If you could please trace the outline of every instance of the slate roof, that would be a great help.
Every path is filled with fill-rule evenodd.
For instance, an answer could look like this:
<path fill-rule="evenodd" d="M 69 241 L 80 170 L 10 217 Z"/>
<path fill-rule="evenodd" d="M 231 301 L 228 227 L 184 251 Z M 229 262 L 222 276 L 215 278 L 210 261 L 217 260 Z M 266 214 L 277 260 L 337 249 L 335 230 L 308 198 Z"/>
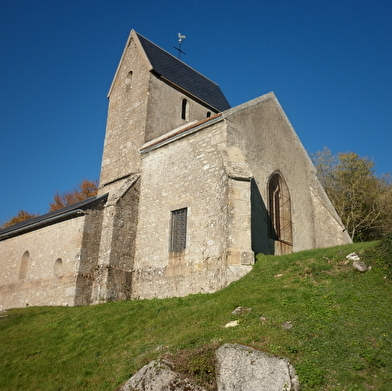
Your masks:
<path fill-rule="evenodd" d="M 43 226 L 49 225 L 62 220 L 76 216 L 78 211 L 84 211 L 91 208 L 95 205 L 101 202 L 106 201 L 108 194 L 103 195 L 98 197 L 97 196 L 91 197 L 87 199 L 71 205 L 69 205 L 61 209 L 42 215 L 33 218 L 16 224 L 6 228 L 0 230 L 0 240 L 5 239 L 9 237 L 20 233 L 24 233 Z M 72 212 L 76 212 L 73 215 Z"/>
<path fill-rule="evenodd" d="M 187 91 L 220 112 L 228 109 L 231 107 L 218 85 L 213 82 L 184 63 L 139 34 L 136 33 L 143 48 L 155 72 L 171 82 Z"/>

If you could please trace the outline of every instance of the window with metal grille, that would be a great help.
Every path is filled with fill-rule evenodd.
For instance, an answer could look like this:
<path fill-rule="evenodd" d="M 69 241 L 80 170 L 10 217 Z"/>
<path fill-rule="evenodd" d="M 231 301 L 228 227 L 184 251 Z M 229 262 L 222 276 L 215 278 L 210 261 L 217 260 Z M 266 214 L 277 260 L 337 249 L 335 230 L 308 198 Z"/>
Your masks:
<path fill-rule="evenodd" d="M 183 208 L 171 212 L 172 214 L 171 227 L 171 231 L 170 252 L 180 252 L 185 250 L 186 246 L 187 224 L 187 208 Z"/>

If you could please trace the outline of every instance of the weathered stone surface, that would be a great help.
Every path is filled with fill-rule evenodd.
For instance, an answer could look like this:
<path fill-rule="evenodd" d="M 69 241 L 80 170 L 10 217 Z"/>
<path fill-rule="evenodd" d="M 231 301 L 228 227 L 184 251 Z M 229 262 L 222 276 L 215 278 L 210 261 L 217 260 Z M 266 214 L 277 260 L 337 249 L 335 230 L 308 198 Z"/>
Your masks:
<path fill-rule="evenodd" d="M 365 263 L 361 261 L 359 256 L 354 252 L 347 255 L 346 258 L 349 261 L 353 261 L 353 265 L 352 263 L 353 268 L 361 272 L 365 272 L 371 269 L 371 267 L 368 267 Z"/>
<path fill-rule="evenodd" d="M 70 219 L 60 220 L 54 224 L 44 225 L 38 229 L 32 229 L 25 232 L 0 241 L 0 263 L 1 267 L 0 280 L 0 309 L 41 305 L 71 306 L 89 304 L 91 293 L 92 277 L 97 260 L 102 219 L 102 202 L 81 213 Z"/>
<path fill-rule="evenodd" d="M 252 309 L 250 308 L 242 307 L 238 307 L 234 310 L 233 310 L 231 314 L 236 315 L 243 315 L 248 313 L 252 311 Z"/>
<path fill-rule="evenodd" d="M 360 257 L 354 252 L 351 253 L 346 256 L 346 258 L 347 260 L 352 261 L 359 261 L 360 259 Z"/>
<path fill-rule="evenodd" d="M 190 382 L 190 380 L 171 370 L 171 369 L 167 362 L 160 360 L 155 360 L 143 367 L 122 386 L 118 391 L 168 391 L 166 390 L 175 391 L 205 391 L 205 389 Z"/>
<path fill-rule="evenodd" d="M 218 349 L 216 353 L 217 363 L 217 379 L 218 391 L 279 391 L 288 390 L 299 391 L 299 383 L 293 367 L 287 360 L 271 356 L 264 353 L 239 344 L 225 344 Z"/>
<path fill-rule="evenodd" d="M 365 272 L 370 269 L 369 268 L 364 262 L 360 261 L 354 261 L 353 264 L 353 268 L 361 272 Z"/>
<path fill-rule="evenodd" d="M 231 327 L 235 327 L 239 325 L 239 321 L 237 320 L 233 320 L 235 321 L 231 321 L 227 323 L 224 327 L 227 328 Z"/>
<path fill-rule="evenodd" d="M 294 368 L 287 360 L 269 355 L 251 348 L 237 344 L 224 344 L 216 352 L 217 391 L 299 391 L 299 383 Z M 185 376 L 175 372 L 170 367 L 170 363 L 164 360 L 156 360 L 143 367 L 122 386 L 118 391 L 207 391 L 202 387 L 194 384 Z"/>
<path fill-rule="evenodd" d="M 286 322 L 282 324 L 282 328 L 288 330 L 292 328 L 293 328 L 293 323 L 292 325 L 291 321 L 286 321 Z"/>

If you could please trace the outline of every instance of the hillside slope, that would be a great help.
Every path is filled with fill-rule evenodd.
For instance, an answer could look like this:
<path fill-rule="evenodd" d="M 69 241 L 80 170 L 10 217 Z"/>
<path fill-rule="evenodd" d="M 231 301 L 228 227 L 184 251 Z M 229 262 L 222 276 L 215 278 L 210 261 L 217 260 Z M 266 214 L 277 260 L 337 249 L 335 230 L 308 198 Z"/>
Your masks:
<path fill-rule="evenodd" d="M 41 307 L 10 310 L 0 316 L 0 390 L 114 390 L 143 365 L 158 357 L 170 357 L 177 369 L 188 373 L 210 389 L 214 390 L 213 350 L 224 342 L 239 343 L 290 359 L 299 375 L 303 390 L 369 390 L 388 391 L 392 389 L 392 286 L 382 266 L 374 260 L 365 260 L 372 265 L 372 270 L 361 274 L 344 261 L 347 254 L 355 250 L 359 255 L 374 243 L 361 243 L 325 249 L 314 250 L 283 256 L 259 256 L 252 272 L 220 292 L 160 300 L 141 300 L 111 303 L 88 307 Z M 235 315 L 231 312 L 239 306 L 252 309 Z M 231 320 L 240 320 L 237 327 L 223 327 Z"/>

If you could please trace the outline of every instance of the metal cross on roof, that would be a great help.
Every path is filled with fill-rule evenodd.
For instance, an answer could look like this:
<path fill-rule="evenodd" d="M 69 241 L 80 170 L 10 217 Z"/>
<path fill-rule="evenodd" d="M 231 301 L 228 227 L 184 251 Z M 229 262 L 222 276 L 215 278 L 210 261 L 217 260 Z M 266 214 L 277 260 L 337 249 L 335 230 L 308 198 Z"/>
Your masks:
<path fill-rule="evenodd" d="M 186 53 L 181 50 L 181 47 L 183 39 L 186 39 L 186 36 L 185 35 L 181 35 L 181 33 L 178 33 L 178 42 L 179 46 L 178 48 L 174 46 L 174 50 L 175 48 L 178 52 L 178 57 L 180 60 L 181 53 L 185 55 Z"/>

